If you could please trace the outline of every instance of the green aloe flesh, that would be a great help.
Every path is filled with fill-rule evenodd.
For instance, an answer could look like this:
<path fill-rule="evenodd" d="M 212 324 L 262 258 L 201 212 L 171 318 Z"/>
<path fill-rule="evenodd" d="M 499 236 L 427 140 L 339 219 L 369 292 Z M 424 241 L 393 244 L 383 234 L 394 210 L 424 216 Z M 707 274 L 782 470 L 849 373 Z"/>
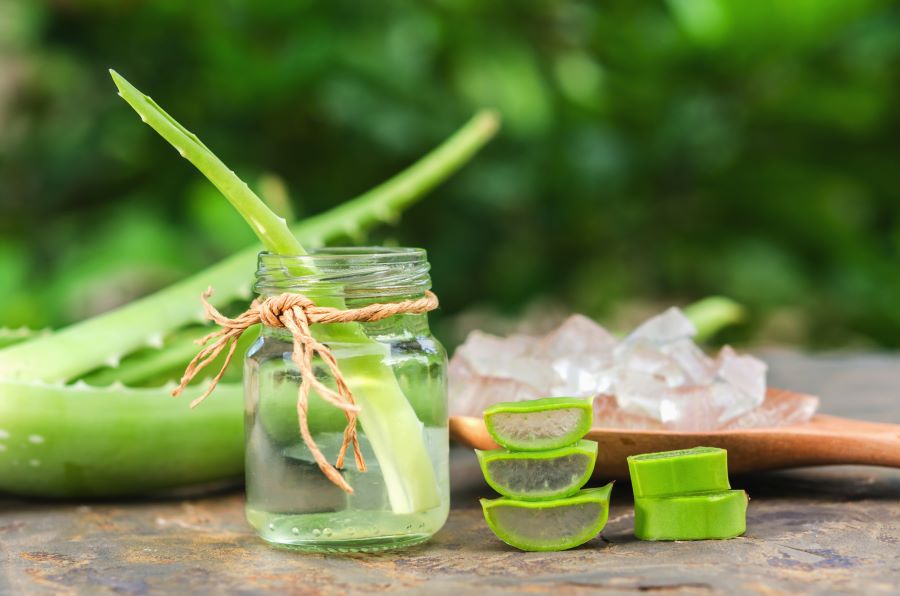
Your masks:
<path fill-rule="evenodd" d="M 640 540 L 659 541 L 720 539 L 733 538 L 744 534 L 746 527 L 747 494 L 741 490 L 729 490 L 720 492 L 689 494 L 667 497 L 643 497 L 635 499 L 635 536 Z"/>
<path fill-rule="evenodd" d="M 250 297 L 249 283 L 260 247 L 251 247 L 173 286 L 109 312 L 52 333 L 42 333 L 31 338 L 9 337 L 0 353 L 0 489 L 19 494 L 57 497 L 133 494 L 235 476 L 243 467 L 241 387 L 220 382 L 215 397 L 192 413 L 187 410 L 188 399 L 171 399 L 168 387 L 123 388 L 122 380 L 138 385 L 155 384 L 193 355 L 182 340 L 178 354 L 166 354 L 166 339 L 183 327 L 204 321 L 198 297 L 209 285 L 217 290 L 211 301 L 216 307 Z M 431 153 L 395 177 L 343 205 L 291 227 L 287 235 L 284 221 L 253 200 L 252 193 L 192 135 L 117 75 L 116 82 L 144 120 L 182 145 L 177 147 L 223 191 L 272 248 L 314 246 L 359 233 L 381 222 L 392 222 L 406 208 L 471 158 L 495 134 L 498 119 L 492 112 L 482 112 Z M 404 487 L 395 491 L 398 508 L 413 507 L 428 496 L 429 489 Z M 80 378 L 111 385 L 107 388 L 64 384 Z M 377 374 L 353 382 L 362 392 Z M 408 411 L 402 423 L 413 424 Z M 139 431 L 133 421 L 141 420 Z"/>
<path fill-rule="evenodd" d="M 566 497 L 575 493 L 585 485 L 590 478 L 596 461 L 598 445 L 595 441 L 582 440 L 572 445 L 552 450 L 536 452 L 517 452 L 501 449 L 487 451 L 475 450 L 485 479 L 494 490 L 506 497 L 525 500 L 545 500 Z"/>
<path fill-rule="evenodd" d="M 497 537 L 507 544 L 524 551 L 559 551 L 574 548 L 592 539 L 601 532 L 607 521 L 612 483 L 600 488 L 582 490 L 573 496 L 547 501 L 526 501 L 510 499 L 506 497 L 491 500 L 480 499 L 487 524 Z"/>
<path fill-rule="evenodd" d="M 690 449 L 635 455 L 627 458 L 634 497 L 659 497 L 700 492 L 723 491 L 731 488 L 728 475 L 727 458 L 727 450 L 711 447 L 697 447 Z"/>
<path fill-rule="evenodd" d="M 590 430 L 593 418 L 593 398 L 552 397 L 518 402 L 503 402 L 491 406 L 484 411 L 484 418 L 487 429 L 494 440 L 501 446 L 511 450 L 524 451 L 534 451 L 554 449 L 574 443 L 585 436 Z"/>

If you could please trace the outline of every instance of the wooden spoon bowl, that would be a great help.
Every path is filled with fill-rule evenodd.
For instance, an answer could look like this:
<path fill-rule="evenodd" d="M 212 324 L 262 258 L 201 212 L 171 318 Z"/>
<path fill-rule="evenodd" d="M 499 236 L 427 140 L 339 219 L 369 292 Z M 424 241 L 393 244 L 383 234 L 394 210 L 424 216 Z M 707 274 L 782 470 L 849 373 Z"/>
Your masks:
<path fill-rule="evenodd" d="M 631 455 L 703 446 L 721 447 L 728 451 L 729 472 L 736 473 L 783 469 L 796 467 L 844 464 L 874 465 L 900 468 L 900 425 L 868 422 L 825 415 L 816 415 L 809 422 L 787 426 L 699 432 L 685 432 L 662 430 L 636 430 L 594 427 L 586 437 L 599 443 L 598 459 L 594 475 L 603 478 L 628 478 L 627 457 Z M 452 438 L 470 447 L 486 450 L 498 447 L 487 432 L 483 421 L 480 417 L 452 416 L 450 420 L 450 433 Z M 801 394 L 779 389 L 769 389 L 767 400 L 786 400 L 807 398 Z"/>

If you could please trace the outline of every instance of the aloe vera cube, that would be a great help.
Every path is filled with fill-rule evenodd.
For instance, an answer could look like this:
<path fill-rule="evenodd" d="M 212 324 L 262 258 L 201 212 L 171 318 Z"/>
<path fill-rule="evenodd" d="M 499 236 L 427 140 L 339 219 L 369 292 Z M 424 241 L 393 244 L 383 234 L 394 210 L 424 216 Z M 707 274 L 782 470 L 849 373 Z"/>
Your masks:
<path fill-rule="evenodd" d="M 661 497 L 700 492 L 725 491 L 731 488 L 728 475 L 726 450 L 712 447 L 697 447 L 690 449 L 635 455 L 627 458 L 634 497 Z"/>
<path fill-rule="evenodd" d="M 517 452 L 501 449 L 487 451 L 475 450 L 485 479 L 492 488 L 503 496 L 527 500 L 544 500 L 565 497 L 574 494 L 589 480 L 596 461 L 598 446 L 594 441 L 582 440 L 572 445 L 552 450 L 536 452 Z"/>
<path fill-rule="evenodd" d="M 571 549 L 582 544 L 595 537 L 605 526 L 608 516 L 609 500 L 612 487 L 612 483 L 599 488 L 585 489 L 573 495 L 562 499 L 539 501 L 522 501 L 503 497 L 496 499 L 480 499 L 487 524 L 498 538 L 517 549 L 528 551 L 555 551 Z"/>
<path fill-rule="evenodd" d="M 499 445 L 508 449 L 523 451 L 535 451 L 559 448 L 576 442 L 588 433 L 592 424 L 593 397 L 583 398 L 555 397 L 516 402 L 505 402 L 496 404 L 484 410 L 484 418 L 488 432 Z"/>
<path fill-rule="evenodd" d="M 691 494 L 667 497 L 643 497 L 635 499 L 635 535 L 639 540 L 662 541 L 718 539 L 727 539 L 742 535 L 746 528 L 747 494 L 741 490 L 730 490 L 718 492 Z"/>

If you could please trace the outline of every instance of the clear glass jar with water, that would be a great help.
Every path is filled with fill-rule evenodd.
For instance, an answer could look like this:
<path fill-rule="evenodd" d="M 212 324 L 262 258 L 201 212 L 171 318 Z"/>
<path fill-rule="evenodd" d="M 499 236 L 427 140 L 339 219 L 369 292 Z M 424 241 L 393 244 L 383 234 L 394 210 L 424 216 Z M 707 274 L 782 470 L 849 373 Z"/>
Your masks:
<path fill-rule="evenodd" d="M 426 314 L 398 314 L 376 322 L 312 325 L 313 335 L 331 349 L 360 409 L 357 434 L 368 471 L 358 472 L 350 450 L 341 473 L 354 492 L 347 493 L 324 477 L 299 433 L 297 403 L 300 376 L 291 356 L 294 345 L 286 329 L 264 326 L 245 358 L 246 513 L 249 522 L 265 540 L 312 551 L 373 551 L 412 545 L 426 540 L 445 524 L 449 507 L 447 383 L 447 357 L 444 348 L 430 333 Z M 289 292 L 302 293 L 320 305 L 354 308 L 369 304 L 420 298 L 431 284 L 425 250 L 406 248 L 330 248 L 294 258 L 261 252 L 258 262 L 256 290 L 262 298 Z M 307 417 L 313 438 L 329 462 L 335 463 L 347 421 L 343 412 L 311 392 Z M 334 389 L 334 380 L 326 366 L 316 357 L 313 361 L 316 377 Z"/>

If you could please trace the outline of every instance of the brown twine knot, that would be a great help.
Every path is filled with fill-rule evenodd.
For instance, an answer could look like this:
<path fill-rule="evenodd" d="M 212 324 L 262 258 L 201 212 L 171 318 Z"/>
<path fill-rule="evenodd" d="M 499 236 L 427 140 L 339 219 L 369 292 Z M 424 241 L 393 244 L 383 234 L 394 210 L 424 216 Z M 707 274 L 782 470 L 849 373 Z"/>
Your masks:
<path fill-rule="evenodd" d="M 191 408 L 195 407 L 210 395 L 225 372 L 235 352 L 238 340 L 244 331 L 256 324 L 287 328 L 293 337 L 292 361 L 297 365 L 301 378 L 298 394 L 297 407 L 300 434 L 321 470 L 329 480 L 347 492 L 354 492 L 337 469 L 343 467 L 346 450 L 352 445 L 358 471 L 366 471 L 366 465 L 359 446 L 356 428 L 357 415 L 359 408 L 330 348 L 314 338 L 310 330 L 311 324 L 377 321 L 401 313 L 424 313 L 438 308 L 438 299 L 434 293 L 427 290 L 422 298 L 388 303 L 376 303 L 353 309 L 342 309 L 319 306 L 303 294 L 287 293 L 261 300 L 254 300 L 246 311 L 233 319 L 224 316 L 207 301 L 213 292 L 211 287 L 200 296 L 206 316 L 222 328 L 196 340 L 197 345 L 206 345 L 189 363 L 179 385 L 171 393 L 177 397 L 198 373 L 217 358 L 227 346 L 228 350 L 222 367 L 203 394 L 191 403 Z M 312 388 L 325 400 L 343 411 L 347 419 L 343 440 L 335 465 L 329 463 L 315 442 L 308 427 L 308 397 Z M 315 353 L 324 361 L 335 380 L 337 391 L 331 389 L 316 378 L 311 364 Z"/>

